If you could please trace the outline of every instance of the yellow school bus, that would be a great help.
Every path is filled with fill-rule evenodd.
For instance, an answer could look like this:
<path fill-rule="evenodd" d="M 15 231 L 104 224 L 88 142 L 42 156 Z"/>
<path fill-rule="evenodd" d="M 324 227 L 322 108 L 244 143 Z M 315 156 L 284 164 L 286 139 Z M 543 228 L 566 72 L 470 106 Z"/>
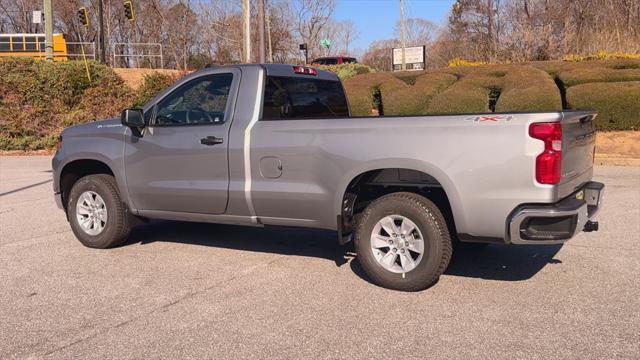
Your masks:
<path fill-rule="evenodd" d="M 21 56 L 30 57 L 38 59 L 45 59 L 45 34 L 0 34 L 0 57 L 11 57 Z M 64 61 L 68 60 L 66 43 L 63 34 L 53 34 L 53 59 L 56 61 Z"/>

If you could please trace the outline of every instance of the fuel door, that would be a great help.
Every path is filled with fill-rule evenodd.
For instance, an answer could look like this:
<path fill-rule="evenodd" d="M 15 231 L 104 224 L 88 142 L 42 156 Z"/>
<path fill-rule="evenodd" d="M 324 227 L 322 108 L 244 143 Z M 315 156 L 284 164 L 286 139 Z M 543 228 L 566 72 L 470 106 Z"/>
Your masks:
<path fill-rule="evenodd" d="M 282 163 L 280 159 L 276 157 L 272 156 L 267 156 L 260 159 L 260 172 L 262 177 L 266 178 L 275 179 L 281 177 L 283 169 Z"/>

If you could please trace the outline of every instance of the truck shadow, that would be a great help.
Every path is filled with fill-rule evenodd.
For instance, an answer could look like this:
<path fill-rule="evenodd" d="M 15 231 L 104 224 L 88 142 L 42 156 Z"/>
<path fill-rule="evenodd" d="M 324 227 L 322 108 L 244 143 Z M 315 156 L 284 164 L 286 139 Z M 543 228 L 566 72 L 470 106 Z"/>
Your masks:
<path fill-rule="evenodd" d="M 335 232 L 327 230 L 313 230 L 300 228 L 274 227 L 257 228 L 229 225 L 164 221 L 153 221 L 148 224 L 134 228 L 127 244 L 139 243 L 143 245 L 155 242 L 169 242 L 210 247 L 295 256 L 312 257 L 330 260 L 339 267 L 348 263 L 356 275 L 369 281 L 358 263 L 352 243 L 342 246 L 338 245 Z M 558 264 L 562 262 L 554 258 L 562 245 L 534 246 L 489 245 L 484 247 L 464 246 L 456 247 L 450 264 L 444 275 L 458 276 L 503 281 L 520 281 L 530 279 L 548 264 Z"/>
<path fill-rule="evenodd" d="M 445 274 L 448 275 L 469 277 L 503 281 L 520 281 L 529 279 L 549 264 L 561 264 L 563 261 L 553 258 L 563 245 L 526 245 L 522 246 L 504 245 L 488 245 L 484 247 L 469 247 L 461 246 L 455 249 L 451 262 Z"/>
<path fill-rule="evenodd" d="M 336 266 L 341 266 L 347 263 L 349 258 L 345 256 L 345 247 L 338 245 L 335 231 L 284 227 L 253 227 L 217 224 L 180 222 L 170 221 L 154 221 L 147 224 L 134 228 L 127 244 L 137 243 L 146 244 L 156 242 L 168 242 L 256 252 L 271 253 L 285 255 L 322 258 L 335 262 Z"/>
<path fill-rule="evenodd" d="M 561 264 L 563 261 L 553 258 L 563 245 L 535 246 L 525 246 L 495 245 L 491 244 L 484 247 L 460 246 L 455 248 L 451 261 L 444 275 L 448 275 L 499 281 L 523 281 L 533 277 L 548 264 Z M 351 261 L 350 265 L 354 273 L 366 281 L 370 281 L 357 261 Z"/>

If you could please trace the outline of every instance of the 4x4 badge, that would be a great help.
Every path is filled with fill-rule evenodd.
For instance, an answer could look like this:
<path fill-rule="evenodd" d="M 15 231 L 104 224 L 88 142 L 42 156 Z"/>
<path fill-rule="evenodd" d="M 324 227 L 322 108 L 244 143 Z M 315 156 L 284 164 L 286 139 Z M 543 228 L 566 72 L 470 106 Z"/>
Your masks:
<path fill-rule="evenodd" d="M 511 121 L 514 117 L 511 115 L 499 115 L 491 116 L 487 115 L 485 116 L 474 116 L 466 118 L 465 121 L 471 121 L 477 123 L 488 123 L 507 122 Z"/>

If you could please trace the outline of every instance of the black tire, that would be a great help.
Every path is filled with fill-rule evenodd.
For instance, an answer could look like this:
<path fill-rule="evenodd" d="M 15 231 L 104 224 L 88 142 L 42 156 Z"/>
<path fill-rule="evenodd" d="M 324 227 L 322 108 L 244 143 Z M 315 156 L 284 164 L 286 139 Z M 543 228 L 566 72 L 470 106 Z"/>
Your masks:
<path fill-rule="evenodd" d="M 129 223 L 125 205 L 121 201 L 114 177 L 106 174 L 97 174 L 83 177 L 76 182 L 71 189 L 67 203 L 67 214 L 73 233 L 80 242 L 87 247 L 103 249 L 117 246 L 127 239 L 131 227 Z M 98 235 L 91 235 L 83 230 L 76 216 L 76 209 L 78 205 L 78 198 L 86 191 L 92 191 L 96 193 L 103 199 L 108 216 L 103 229 Z"/>
<path fill-rule="evenodd" d="M 426 289 L 434 285 L 447 267 L 450 261 L 452 253 L 452 244 L 446 221 L 437 206 L 429 200 L 417 194 L 401 192 L 386 195 L 370 203 L 359 218 L 354 239 L 358 260 L 364 271 L 375 284 L 387 288 L 405 291 L 418 291 Z M 371 246 L 371 234 L 375 226 L 380 220 L 389 215 L 400 215 L 409 219 L 417 226 L 424 238 L 424 251 L 422 259 L 415 268 L 403 274 L 393 272 L 384 268 L 374 256 Z"/>

